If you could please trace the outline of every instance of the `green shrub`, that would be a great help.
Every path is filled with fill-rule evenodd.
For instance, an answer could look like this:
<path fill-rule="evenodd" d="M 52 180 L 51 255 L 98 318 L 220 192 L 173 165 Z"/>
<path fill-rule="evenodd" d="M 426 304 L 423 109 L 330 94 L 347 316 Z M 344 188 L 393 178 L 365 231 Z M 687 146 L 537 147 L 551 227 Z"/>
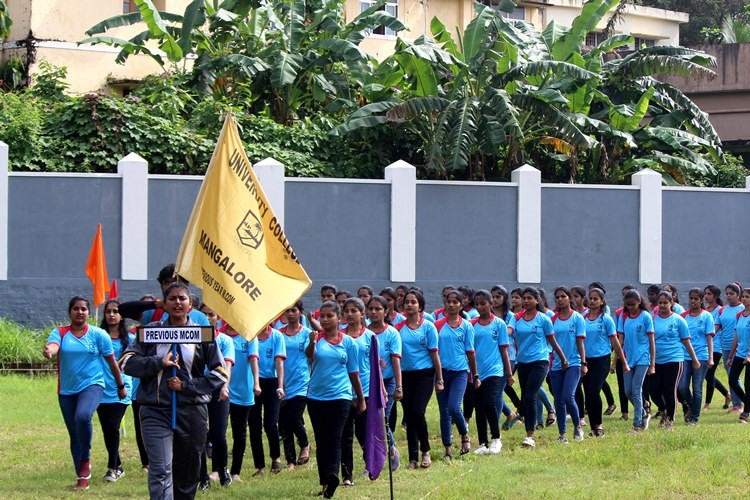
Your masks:
<path fill-rule="evenodd" d="M 6 93 L 0 92 L 0 141 L 4 142 L 9 145 L 9 166 L 10 170 L 28 169 L 43 153 L 40 137 L 43 122 L 42 113 L 42 108 L 32 96 L 24 93 Z"/>
<path fill-rule="evenodd" d="M 47 335 L 45 332 L 27 328 L 6 318 L 0 318 L 0 363 L 27 363 L 46 362 L 46 359 L 42 356 L 42 351 L 46 343 Z"/>

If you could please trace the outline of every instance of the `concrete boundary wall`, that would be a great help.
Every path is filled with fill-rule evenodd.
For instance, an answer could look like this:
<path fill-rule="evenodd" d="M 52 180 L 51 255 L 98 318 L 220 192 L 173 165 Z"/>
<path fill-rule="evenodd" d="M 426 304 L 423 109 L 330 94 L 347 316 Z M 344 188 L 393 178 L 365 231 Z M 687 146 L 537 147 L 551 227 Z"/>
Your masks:
<path fill-rule="evenodd" d="M 619 302 L 615 292 L 624 284 L 675 283 L 682 290 L 712 282 L 722 285 L 731 281 L 750 282 L 750 219 L 750 176 L 746 189 L 709 189 L 662 187 L 660 174 L 647 169 L 633 176 L 632 186 L 542 184 L 539 171 L 526 164 L 513 172 L 510 183 L 417 181 L 415 167 L 401 160 L 385 168 L 383 180 L 284 178 L 284 165 L 270 158 L 255 165 L 258 176 L 302 263 L 315 283 L 305 298 L 309 307 L 317 306 L 319 286 L 329 282 L 354 293 L 361 283 L 376 288 L 404 283 L 423 287 L 430 310 L 439 306 L 440 289 L 447 283 L 485 288 L 501 283 L 509 289 L 527 284 L 549 287 L 602 281 L 611 291 L 610 302 Z M 74 294 L 92 295 L 84 268 L 97 223 L 102 223 L 110 279 L 117 279 L 121 295 L 128 300 L 159 291 L 154 279 L 162 265 L 174 261 L 202 176 L 149 175 L 147 161 L 133 152 L 119 161 L 117 174 L 9 173 L 8 146 L 0 142 L 0 315 L 35 326 L 65 319 L 67 300 Z"/>

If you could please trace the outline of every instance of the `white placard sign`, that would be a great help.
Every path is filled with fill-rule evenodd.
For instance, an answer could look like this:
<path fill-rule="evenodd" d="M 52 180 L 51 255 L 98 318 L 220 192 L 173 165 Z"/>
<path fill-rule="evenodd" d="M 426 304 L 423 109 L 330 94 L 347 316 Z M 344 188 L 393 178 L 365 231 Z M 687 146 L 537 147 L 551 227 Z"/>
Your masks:
<path fill-rule="evenodd" d="M 214 331 L 212 326 L 154 326 L 150 327 L 140 326 L 138 329 L 138 338 L 139 342 L 147 344 L 194 344 L 213 341 L 214 337 Z"/>

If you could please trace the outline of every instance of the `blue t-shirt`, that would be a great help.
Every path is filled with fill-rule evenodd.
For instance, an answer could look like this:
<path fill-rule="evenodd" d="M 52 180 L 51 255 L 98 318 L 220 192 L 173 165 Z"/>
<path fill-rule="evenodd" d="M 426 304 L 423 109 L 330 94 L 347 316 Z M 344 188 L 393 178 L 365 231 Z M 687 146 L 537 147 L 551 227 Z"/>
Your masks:
<path fill-rule="evenodd" d="M 251 406 L 255 404 L 254 387 L 254 376 L 250 362 L 251 358 L 259 359 L 258 350 L 258 343 L 257 339 L 249 341 L 239 334 L 237 335 L 227 335 L 233 342 L 235 353 L 235 363 L 232 369 L 229 387 L 230 398 L 229 399 L 230 403 L 242 406 Z"/>
<path fill-rule="evenodd" d="M 467 315 L 469 320 L 470 320 L 480 316 L 476 308 L 472 307 L 467 310 L 468 309 L 464 309 L 463 312 Z"/>
<path fill-rule="evenodd" d="M 458 371 L 469 371 L 467 353 L 474 353 L 474 337 L 475 333 L 472 324 L 466 319 L 459 317 L 459 324 L 454 328 L 449 325 L 447 317 L 435 322 L 435 327 L 438 332 L 438 344 L 440 361 L 443 370 Z"/>
<path fill-rule="evenodd" d="M 438 352 L 438 336 L 437 331 L 433 323 L 422 319 L 416 329 L 412 330 L 408 325 L 408 321 L 405 321 L 395 326 L 396 330 L 400 332 L 402 343 L 402 371 L 413 371 L 432 368 L 433 364 L 430 352 Z"/>
<path fill-rule="evenodd" d="M 624 311 L 620 318 L 617 329 L 618 333 L 623 334 L 623 348 L 627 362 L 630 367 L 648 365 L 651 363 L 649 335 L 654 335 L 654 326 L 651 314 L 647 311 L 641 311 L 639 315 L 635 318 L 631 318 L 628 312 Z"/>
<path fill-rule="evenodd" d="M 432 315 L 433 319 L 433 323 L 445 317 L 444 310 L 444 308 L 440 308 L 433 311 Z"/>
<path fill-rule="evenodd" d="M 370 364 L 370 354 L 372 339 L 375 334 L 370 330 L 363 327 L 357 337 L 351 337 L 354 341 L 357 350 L 358 368 L 360 380 L 364 396 L 369 398 L 370 376 Z"/>
<path fill-rule="evenodd" d="M 672 307 L 672 311 L 680 315 L 685 312 L 685 308 L 680 304 L 678 303 L 674 303 Z"/>
<path fill-rule="evenodd" d="M 512 312 L 508 311 L 505 316 L 505 317 L 501 319 L 505 322 L 509 341 L 508 350 L 509 359 L 512 363 L 516 361 L 517 356 L 516 343 L 515 339 L 514 332 L 508 328 L 514 316 Z"/>
<path fill-rule="evenodd" d="M 127 392 L 126 398 L 120 399 L 118 395 L 117 383 L 113 375 L 105 358 L 101 358 L 102 371 L 105 383 L 105 387 L 101 402 L 106 404 L 115 403 L 130 405 L 132 401 L 133 389 L 133 378 L 121 371 L 121 376 Z M 125 349 L 122 347 L 122 343 L 120 339 L 112 340 L 112 345 L 114 353 L 115 359 L 119 359 Z M 133 334 L 128 334 L 128 343 L 132 342 L 135 337 Z"/>
<path fill-rule="evenodd" d="M 79 338 L 72 333 L 69 326 L 63 326 L 53 329 L 48 338 L 46 343 L 54 343 L 61 346 L 57 355 L 58 387 L 58 393 L 62 395 L 75 395 L 91 385 L 98 385 L 104 388 L 105 382 L 100 358 L 113 356 L 114 352 L 110 336 L 103 329 L 90 325 L 86 325 L 83 335 Z"/>
<path fill-rule="evenodd" d="M 593 320 L 590 317 L 590 313 L 586 313 L 584 317 L 586 332 L 586 337 L 584 343 L 587 358 L 596 358 L 611 355 L 612 350 L 611 343 L 611 338 L 617 336 L 615 323 L 613 319 L 609 314 L 601 313 Z"/>
<path fill-rule="evenodd" d="M 653 321 L 654 323 L 654 337 L 656 352 L 655 364 L 662 364 L 674 362 L 682 362 L 684 358 L 681 340 L 690 339 L 690 333 L 685 319 L 679 314 L 672 312 L 669 316 L 665 318 L 657 314 Z"/>
<path fill-rule="evenodd" d="M 313 359 L 311 376 L 308 394 L 308 399 L 327 401 L 338 400 L 351 400 L 353 396 L 352 385 L 348 374 L 358 374 L 357 347 L 351 337 L 340 332 L 336 343 L 331 343 L 326 340 L 324 334 L 320 334 L 316 342 L 316 347 Z"/>
<path fill-rule="evenodd" d="M 272 325 L 272 327 L 280 331 L 287 326 L 287 323 L 283 321 L 283 317 L 279 317 Z M 305 315 L 302 315 L 300 319 L 300 324 L 309 330 L 311 330 L 311 327 L 309 321 Z"/>
<path fill-rule="evenodd" d="M 307 356 L 305 354 L 305 349 L 309 343 L 310 329 L 300 324 L 299 330 L 295 333 L 290 332 L 287 326 L 282 327 L 281 331 L 285 343 L 286 357 L 284 361 L 284 383 L 285 399 L 290 399 L 297 396 L 305 396 L 307 392 L 310 378 L 310 368 Z"/>
<path fill-rule="evenodd" d="M 156 314 L 157 309 L 152 309 L 143 312 L 140 323 L 144 325 L 157 321 L 164 321 L 170 316 L 165 310 L 158 310 L 160 314 Z M 202 312 L 196 309 L 192 309 L 188 312 L 188 316 L 197 326 L 211 326 L 206 315 Z M 157 319 L 154 319 L 155 314 Z"/>
<path fill-rule="evenodd" d="M 744 305 L 740 304 L 734 306 L 722 306 L 718 315 L 718 321 L 716 325 L 717 332 L 721 327 L 721 342 L 723 351 L 730 351 L 732 348 L 738 313 L 744 311 Z"/>
<path fill-rule="evenodd" d="M 216 343 L 226 363 L 230 363 L 233 365 L 235 361 L 235 348 L 234 344 L 231 339 L 227 334 L 223 333 L 218 333 L 215 337 Z"/>
<path fill-rule="evenodd" d="M 504 373 L 504 364 L 500 348 L 509 346 L 508 330 L 505 321 L 491 314 L 490 321 L 484 325 L 479 317 L 473 319 L 471 322 L 474 328 L 477 371 L 482 380 L 493 376 L 502 377 Z"/>
<path fill-rule="evenodd" d="M 717 306 L 712 310 L 707 310 L 712 316 L 713 320 L 715 335 L 714 333 L 713 353 L 722 353 L 722 338 L 721 331 L 718 327 L 719 323 L 719 312 L 722 306 Z"/>
<path fill-rule="evenodd" d="M 547 337 L 554 335 L 552 321 L 548 315 L 537 311 L 532 319 L 528 321 L 524 318 L 525 311 L 513 317 L 508 328 L 512 331 L 515 337 L 517 346 L 517 361 L 520 363 L 529 363 L 549 360 L 549 350 Z"/>
<path fill-rule="evenodd" d="M 738 340 L 737 348 L 734 356 L 744 359 L 750 354 L 750 316 L 746 316 L 742 313 L 738 313 L 738 317 L 736 323 L 736 333 Z"/>
<path fill-rule="evenodd" d="M 436 319 L 432 314 L 427 312 L 423 312 L 422 315 L 423 319 L 430 322 L 434 324 L 436 320 Z"/>
<path fill-rule="evenodd" d="M 562 319 L 559 314 L 555 314 L 552 319 L 553 323 L 553 330 L 557 341 L 568 362 L 569 367 L 581 367 L 581 358 L 577 343 L 578 338 L 585 339 L 586 335 L 586 329 L 585 322 L 580 313 L 573 310 L 568 318 Z M 553 352 L 553 356 L 552 371 L 559 371 L 563 369 L 562 363 L 557 353 Z"/>
<path fill-rule="evenodd" d="M 259 366 L 259 374 L 260 378 L 272 379 L 277 377 L 275 362 L 276 358 L 286 359 L 286 345 L 284 341 L 283 334 L 277 330 L 269 327 L 270 333 L 266 339 L 262 340 L 258 338 Z"/>
<path fill-rule="evenodd" d="M 403 314 L 394 311 L 394 315 L 392 319 L 391 320 L 390 325 L 395 325 L 401 323 L 401 322 L 406 320 L 406 318 Z"/>
<path fill-rule="evenodd" d="M 376 334 L 378 341 L 380 364 L 382 371 L 383 380 L 395 377 L 392 362 L 394 357 L 402 359 L 402 341 L 399 332 L 392 326 L 386 324 L 386 328 L 381 332 Z"/>
<path fill-rule="evenodd" d="M 690 335 L 691 344 L 699 361 L 708 361 L 709 357 L 707 336 L 714 336 L 714 320 L 712 315 L 708 311 L 702 310 L 699 314 L 694 316 L 688 311 L 681 314 L 687 324 Z M 683 344 L 683 359 L 689 362 L 692 358 Z"/>

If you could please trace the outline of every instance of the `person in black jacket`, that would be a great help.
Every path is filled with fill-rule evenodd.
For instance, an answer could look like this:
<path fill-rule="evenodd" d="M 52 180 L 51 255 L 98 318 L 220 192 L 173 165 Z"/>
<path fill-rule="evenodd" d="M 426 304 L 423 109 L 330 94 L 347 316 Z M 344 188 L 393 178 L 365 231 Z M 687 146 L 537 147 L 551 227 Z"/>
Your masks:
<path fill-rule="evenodd" d="M 142 432 L 149 458 L 148 482 L 151 499 L 194 499 L 199 479 L 200 453 L 205 443 L 207 430 L 207 413 L 206 404 L 211 398 L 211 394 L 225 383 L 227 378 L 224 362 L 215 342 L 177 345 L 177 357 L 172 356 L 172 344 L 143 344 L 136 339 L 121 356 L 120 365 L 124 373 L 142 379 L 136 397 L 141 406 L 140 413 Z M 187 315 L 192 306 L 188 285 L 175 281 L 164 290 L 164 309 L 170 315 L 164 321 L 152 323 L 148 326 L 196 326 Z M 172 395 L 177 392 L 177 410 L 176 429 L 172 430 Z M 177 376 L 171 376 L 172 366 L 177 368 Z"/>

